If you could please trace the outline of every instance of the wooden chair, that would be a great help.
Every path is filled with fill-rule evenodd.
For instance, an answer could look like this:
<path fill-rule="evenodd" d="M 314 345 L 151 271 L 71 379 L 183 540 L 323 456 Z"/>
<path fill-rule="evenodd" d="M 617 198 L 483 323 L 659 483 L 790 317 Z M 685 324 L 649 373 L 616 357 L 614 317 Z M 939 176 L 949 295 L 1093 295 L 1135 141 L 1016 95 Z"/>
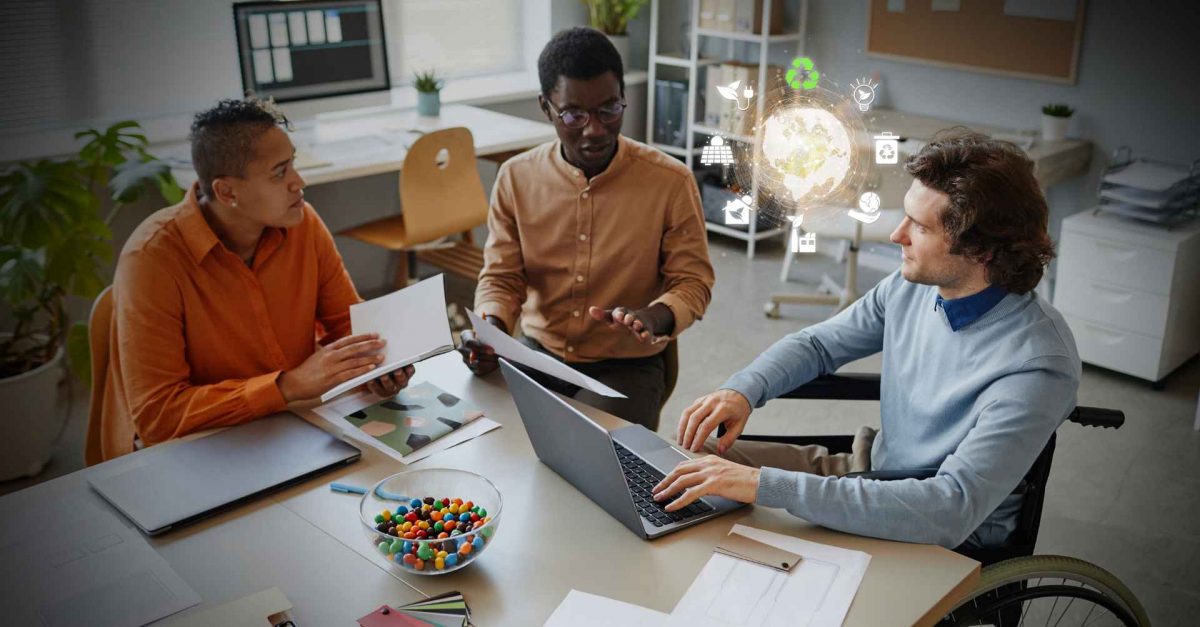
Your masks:
<path fill-rule="evenodd" d="M 473 138 L 468 128 L 458 127 L 431 132 L 419 138 L 407 152 L 399 178 L 401 213 L 343 230 L 338 234 L 399 253 L 394 280 L 395 289 L 406 286 L 410 277 L 410 255 L 459 275 L 476 281 L 483 265 L 483 250 L 474 243 L 470 230 L 487 221 L 488 203 L 476 166 Z M 460 233 L 460 240 L 446 239 Z"/>
<path fill-rule="evenodd" d="M 104 427 L 101 417 L 104 400 L 105 385 L 109 363 L 109 353 L 113 316 L 113 307 L 112 285 L 105 288 L 95 300 L 89 316 L 88 330 L 90 353 L 91 375 L 91 386 L 88 425 L 85 443 L 85 464 L 90 466 L 104 461 L 102 445 Z"/>

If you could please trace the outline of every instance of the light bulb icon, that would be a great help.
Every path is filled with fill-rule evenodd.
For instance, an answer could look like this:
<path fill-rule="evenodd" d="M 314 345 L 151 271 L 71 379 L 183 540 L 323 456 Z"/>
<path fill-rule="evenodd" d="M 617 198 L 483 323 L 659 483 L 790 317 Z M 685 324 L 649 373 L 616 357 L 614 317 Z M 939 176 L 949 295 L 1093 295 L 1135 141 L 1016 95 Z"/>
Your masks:
<path fill-rule="evenodd" d="M 868 111 L 876 96 L 876 89 L 878 85 L 865 78 L 859 78 L 851 86 L 853 98 L 862 112 Z"/>

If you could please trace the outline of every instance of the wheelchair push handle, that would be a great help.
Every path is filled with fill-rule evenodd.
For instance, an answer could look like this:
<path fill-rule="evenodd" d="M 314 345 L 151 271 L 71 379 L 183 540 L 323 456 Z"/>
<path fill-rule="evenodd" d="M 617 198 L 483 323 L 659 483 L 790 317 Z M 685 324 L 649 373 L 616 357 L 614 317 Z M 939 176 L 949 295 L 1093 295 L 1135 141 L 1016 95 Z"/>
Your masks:
<path fill-rule="evenodd" d="M 1103 408 L 1078 406 L 1069 416 L 1068 421 L 1091 427 L 1120 428 L 1126 420 L 1123 411 Z"/>

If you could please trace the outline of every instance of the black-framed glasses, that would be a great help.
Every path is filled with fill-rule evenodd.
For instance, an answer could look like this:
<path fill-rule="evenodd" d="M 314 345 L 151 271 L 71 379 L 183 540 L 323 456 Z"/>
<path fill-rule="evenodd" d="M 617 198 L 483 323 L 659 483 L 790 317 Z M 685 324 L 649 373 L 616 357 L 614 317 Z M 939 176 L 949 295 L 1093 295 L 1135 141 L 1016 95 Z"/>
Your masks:
<path fill-rule="evenodd" d="M 578 129 L 586 127 L 590 120 L 591 112 L 595 113 L 599 122 L 607 124 L 620 120 L 627 105 L 625 101 L 618 101 L 605 104 L 593 110 L 588 110 L 580 108 L 568 108 L 560 111 L 546 98 L 547 104 L 551 110 L 562 122 L 564 126 L 574 129 Z"/>

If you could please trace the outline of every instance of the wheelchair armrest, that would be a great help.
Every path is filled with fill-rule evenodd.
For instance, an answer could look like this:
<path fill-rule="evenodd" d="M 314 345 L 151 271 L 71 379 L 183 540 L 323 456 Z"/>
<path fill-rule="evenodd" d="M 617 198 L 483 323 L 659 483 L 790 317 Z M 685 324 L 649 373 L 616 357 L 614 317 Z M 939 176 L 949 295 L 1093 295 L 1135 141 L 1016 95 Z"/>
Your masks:
<path fill-rule="evenodd" d="M 779 398 L 800 399 L 858 400 L 880 400 L 880 374 L 873 374 L 848 373 L 842 374 L 823 375 L 780 396 Z"/>
<path fill-rule="evenodd" d="M 1078 406 L 1069 416 L 1068 420 L 1088 427 L 1119 428 L 1123 425 L 1125 418 L 1123 411 L 1103 408 Z"/>
<path fill-rule="evenodd" d="M 860 478 L 887 481 L 907 479 L 925 479 L 930 478 L 936 475 L 938 468 L 918 468 L 914 469 L 883 470 L 863 472 L 848 473 L 845 477 L 856 477 Z"/>

